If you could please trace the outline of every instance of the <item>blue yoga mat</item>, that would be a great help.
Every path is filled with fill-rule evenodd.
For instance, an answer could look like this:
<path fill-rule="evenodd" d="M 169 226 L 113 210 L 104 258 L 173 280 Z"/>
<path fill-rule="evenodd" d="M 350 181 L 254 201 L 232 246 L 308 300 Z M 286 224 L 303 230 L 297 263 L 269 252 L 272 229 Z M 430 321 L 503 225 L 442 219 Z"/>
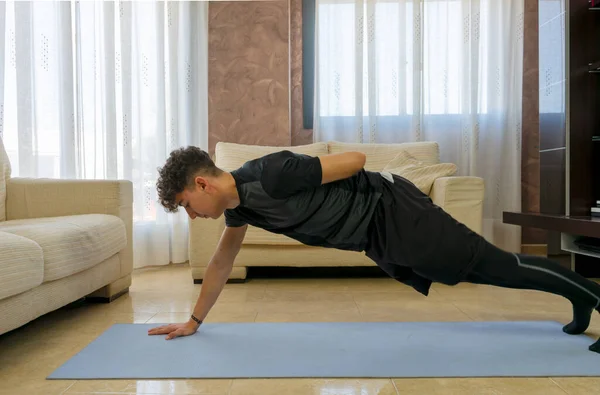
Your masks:
<path fill-rule="evenodd" d="M 323 377 L 332 378 L 473 377 L 600 376 L 600 354 L 587 350 L 595 340 L 585 335 L 571 336 L 561 332 L 562 324 L 555 322 L 415 322 L 333 323 L 205 323 L 196 334 L 167 341 L 164 336 L 148 336 L 147 331 L 158 324 L 116 324 L 50 375 L 48 379 L 135 379 L 220 378 L 282 378 Z"/>

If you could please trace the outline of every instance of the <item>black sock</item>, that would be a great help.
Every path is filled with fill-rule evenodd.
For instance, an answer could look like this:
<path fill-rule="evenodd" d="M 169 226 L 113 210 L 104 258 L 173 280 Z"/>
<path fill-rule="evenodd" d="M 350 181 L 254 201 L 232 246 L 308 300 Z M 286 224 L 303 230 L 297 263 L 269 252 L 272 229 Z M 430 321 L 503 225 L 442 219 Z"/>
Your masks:
<path fill-rule="evenodd" d="M 600 353 L 600 340 L 596 341 L 596 342 L 589 346 L 589 350 L 592 351 L 599 353 Z"/>
<path fill-rule="evenodd" d="M 572 302 L 573 304 L 573 321 L 563 327 L 563 331 L 568 334 L 575 335 L 584 333 L 587 329 L 590 323 L 592 313 L 594 309 L 584 305 L 580 305 Z"/>

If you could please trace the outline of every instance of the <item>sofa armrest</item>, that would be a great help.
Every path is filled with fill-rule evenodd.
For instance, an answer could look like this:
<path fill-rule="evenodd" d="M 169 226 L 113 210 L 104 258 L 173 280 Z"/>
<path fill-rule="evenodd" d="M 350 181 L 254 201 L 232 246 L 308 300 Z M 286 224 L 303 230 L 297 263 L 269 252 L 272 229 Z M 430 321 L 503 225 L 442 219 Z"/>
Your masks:
<path fill-rule="evenodd" d="M 214 220 L 197 218 L 193 220 L 189 219 L 189 261 L 191 267 L 206 267 L 215 252 L 220 239 L 225 227 L 225 223 L 224 216 Z"/>
<path fill-rule="evenodd" d="M 121 263 L 121 275 L 126 275 L 131 273 L 133 269 L 133 239 L 132 235 L 133 219 L 133 187 L 131 181 L 117 180 L 79 180 L 32 178 L 10 178 L 7 184 L 6 215 L 8 220 L 26 219 L 87 214 L 105 214 L 117 216 L 122 219 L 126 226 L 127 246 L 119 252 Z"/>
<path fill-rule="evenodd" d="M 439 177 L 434 183 L 430 195 L 432 202 L 440 207 L 458 221 L 462 223 L 478 234 L 482 234 L 484 193 L 485 189 L 483 179 L 479 177 L 457 176 L 451 177 Z"/>

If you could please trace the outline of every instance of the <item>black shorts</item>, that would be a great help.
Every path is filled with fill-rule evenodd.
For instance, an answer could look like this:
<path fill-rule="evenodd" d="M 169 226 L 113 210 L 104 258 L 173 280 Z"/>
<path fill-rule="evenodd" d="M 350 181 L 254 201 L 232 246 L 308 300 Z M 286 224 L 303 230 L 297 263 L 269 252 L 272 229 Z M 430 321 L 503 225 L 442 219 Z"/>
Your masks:
<path fill-rule="evenodd" d="M 464 280 L 478 260 L 486 242 L 484 238 L 453 218 L 442 209 L 434 204 L 431 199 L 409 181 L 397 175 L 393 175 L 393 182 L 386 180 L 382 187 L 382 195 L 371 221 L 367 246 L 365 253 L 391 276 L 414 286 L 416 281 L 424 282 L 424 287 L 428 288 L 428 282 L 438 282 L 449 285 L 454 285 Z"/>

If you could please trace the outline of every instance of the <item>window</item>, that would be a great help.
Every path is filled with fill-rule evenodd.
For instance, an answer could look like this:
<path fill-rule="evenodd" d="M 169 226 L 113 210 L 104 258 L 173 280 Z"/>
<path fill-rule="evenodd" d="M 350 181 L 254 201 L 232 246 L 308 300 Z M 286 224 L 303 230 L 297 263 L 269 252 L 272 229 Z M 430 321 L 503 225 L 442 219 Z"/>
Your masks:
<path fill-rule="evenodd" d="M 506 53 L 494 47 L 490 35 L 498 36 L 503 33 L 502 20 L 494 22 L 491 17 L 494 7 L 491 1 L 481 1 L 479 10 L 475 11 L 459 0 L 418 2 L 422 8 L 419 19 L 411 1 L 402 2 L 380 1 L 364 5 L 364 25 L 362 37 L 357 37 L 356 5 L 355 1 L 335 2 L 303 0 L 303 48 L 304 128 L 312 127 L 315 41 L 315 7 L 318 7 L 318 44 L 319 112 L 321 117 L 355 117 L 357 106 L 361 106 L 364 116 L 396 117 L 410 115 L 416 112 L 426 115 L 452 115 L 470 112 L 473 107 L 478 114 L 490 112 L 490 106 L 501 106 L 503 103 L 490 103 L 490 95 L 494 89 L 500 89 L 498 82 L 503 76 L 502 66 L 495 65 Z"/>
<path fill-rule="evenodd" d="M 17 51 L 15 38 L 18 25 L 16 25 L 15 2 L 10 1 L 5 3 L 6 11 L 5 28 L 4 87 L 4 99 L 3 140 L 11 165 L 13 176 L 23 175 L 54 178 L 60 174 L 60 135 L 61 131 L 60 118 L 59 93 L 62 83 L 56 78 L 58 63 L 49 61 L 49 56 L 58 51 L 57 45 L 61 38 L 57 36 L 57 31 L 53 27 L 58 19 L 55 6 L 51 3 L 40 3 L 31 15 L 31 23 L 36 25 L 36 35 L 23 35 L 32 41 L 31 46 L 36 49 L 31 53 L 27 51 Z M 22 78 L 17 81 L 17 64 L 35 68 L 32 72 L 33 78 Z M 34 62 L 24 61 L 27 56 L 36 57 Z M 23 161 L 19 160 L 20 152 L 28 158 Z M 17 117 L 18 112 L 23 112 L 33 108 L 32 113 L 23 113 Z M 20 91 L 17 95 L 17 84 L 19 84 Z M 17 121 L 18 118 L 23 120 L 20 125 Z M 34 154 L 35 160 L 28 160 Z M 33 100 L 34 106 L 28 103 Z"/>

